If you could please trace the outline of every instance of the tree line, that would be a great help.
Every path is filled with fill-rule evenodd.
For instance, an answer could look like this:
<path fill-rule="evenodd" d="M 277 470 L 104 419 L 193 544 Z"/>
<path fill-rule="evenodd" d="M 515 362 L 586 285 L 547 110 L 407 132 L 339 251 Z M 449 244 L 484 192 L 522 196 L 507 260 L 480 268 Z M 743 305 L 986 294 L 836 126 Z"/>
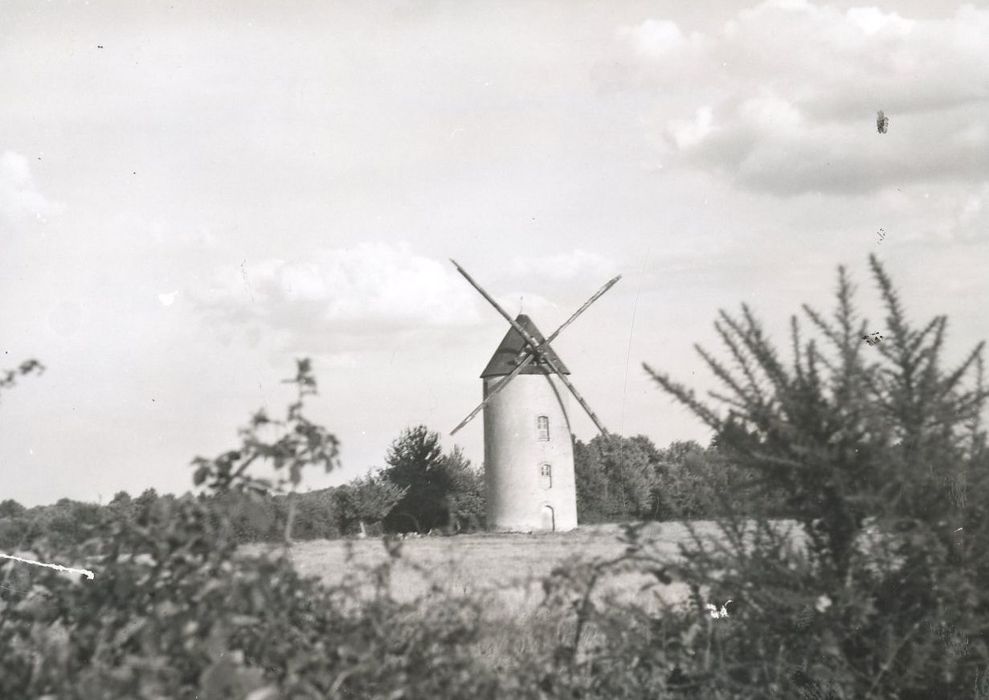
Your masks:
<path fill-rule="evenodd" d="M 464 533 L 485 529 L 485 496 L 483 471 L 476 468 L 458 447 L 443 452 L 439 434 L 420 424 L 404 430 L 387 451 L 384 468 L 370 471 L 340 486 L 291 494 L 268 490 L 219 489 L 204 496 L 231 521 L 242 542 L 278 541 L 284 538 L 291 519 L 290 538 L 298 540 L 325 539 L 393 533 Z M 748 495 L 743 485 L 748 475 L 723 458 L 715 442 L 706 447 L 692 441 L 677 441 L 659 449 L 645 436 L 624 437 L 599 435 L 586 443 L 573 437 L 578 514 L 581 523 L 715 518 L 733 507 L 751 514 L 785 515 L 780 498 L 773 494 Z M 121 490 L 104 506 L 64 498 L 51 505 L 26 508 L 10 498 L 0 502 L 0 548 L 13 549 L 42 535 L 59 544 L 77 543 L 86 524 L 99 523 L 103 508 L 126 520 L 154 501 L 174 502 L 176 496 L 149 489 L 134 497 Z M 724 503 L 727 495 L 735 499 L 734 503 Z"/>

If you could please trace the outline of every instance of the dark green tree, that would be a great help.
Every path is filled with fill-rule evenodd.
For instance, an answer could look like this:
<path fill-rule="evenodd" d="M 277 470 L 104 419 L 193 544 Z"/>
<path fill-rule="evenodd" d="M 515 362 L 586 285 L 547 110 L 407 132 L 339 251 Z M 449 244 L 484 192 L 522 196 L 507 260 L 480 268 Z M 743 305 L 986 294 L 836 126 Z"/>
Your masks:
<path fill-rule="evenodd" d="M 327 539 L 339 536 L 340 532 L 335 502 L 335 489 L 323 489 L 286 496 L 295 500 L 295 519 L 293 527 L 293 537 L 300 540 Z"/>
<path fill-rule="evenodd" d="M 12 499 L 5 499 L 0 504 L 0 518 L 11 518 L 23 515 L 27 509 L 17 501 Z"/>
<path fill-rule="evenodd" d="M 646 436 L 625 437 L 614 435 L 597 435 L 589 443 L 575 442 L 575 473 L 578 495 L 578 517 L 587 522 L 601 521 L 625 521 L 651 517 L 656 468 L 661 454 Z"/>
<path fill-rule="evenodd" d="M 578 521 L 584 523 L 607 522 L 611 517 L 608 477 L 596 451 L 585 442 L 574 439 L 574 459 Z"/>
<path fill-rule="evenodd" d="M 590 443 L 598 451 L 610 481 L 614 513 L 621 514 L 622 519 L 643 519 L 651 513 L 652 486 L 659 455 L 653 443 L 643 435 L 627 438 L 616 436 L 604 436 L 598 435 Z"/>
<path fill-rule="evenodd" d="M 141 508 L 145 508 L 149 506 L 159 499 L 159 495 L 154 487 L 149 487 L 142 492 L 134 501 L 135 505 Z"/>
<path fill-rule="evenodd" d="M 385 460 L 388 465 L 381 474 L 395 486 L 405 491 L 404 495 L 387 516 L 385 523 L 387 529 L 400 532 L 414 531 L 423 532 L 447 525 L 449 518 L 448 496 L 452 490 L 453 482 L 441 447 L 438 433 L 429 430 L 421 424 L 403 431 L 390 447 Z"/>
<path fill-rule="evenodd" d="M 24 539 L 30 530 L 30 519 L 27 515 L 27 509 L 14 499 L 6 499 L 0 503 L 0 548 L 9 549 L 16 548 Z"/>
<path fill-rule="evenodd" d="M 115 505 L 128 506 L 132 503 L 132 499 L 129 494 L 125 491 L 118 491 L 113 497 L 108 505 Z"/>
<path fill-rule="evenodd" d="M 484 529 L 485 523 L 485 509 L 486 503 L 484 477 L 482 472 L 473 468 L 469 460 L 458 446 L 444 457 L 445 468 L 449 474 L 451 490 L 447 498 L 447 510 L 449 514 L 449 526 L 453 531 L 460 532 Z"/>
<path fill-rule="evenodd" d="M 401 488 L 377 473 L 369 472 L 363 477 L 359 477 L 336 489 L 333 495 L 333 505 L 338 527 L 342 534 L 367 533 L 368 527 L 373 534 L 378 531 L 387 516 L 406 494 L 407 488 Z"/>
<path fill-rule="evenodd" d="M 699 463 L 704 459 L 704 449 L 695 441 L 675 441 L 666 448 L 659 451 L 652 489 L 652 517 L 657 520 L 690 519 L 707 517 L 710 511 L 701 505 L 706 499 L 708 489 Z"/>

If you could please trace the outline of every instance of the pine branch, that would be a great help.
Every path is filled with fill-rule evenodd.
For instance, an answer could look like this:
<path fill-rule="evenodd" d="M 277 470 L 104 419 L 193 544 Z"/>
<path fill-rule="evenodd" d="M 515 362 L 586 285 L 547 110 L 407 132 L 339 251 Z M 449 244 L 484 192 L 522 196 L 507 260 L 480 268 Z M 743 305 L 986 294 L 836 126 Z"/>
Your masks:
<path fill-rule="evenodd" d="M 830 326 L 820 313 L 815 310 L 807 304 L 803 304 L 802 309 L 814 325 L 837 347 L 841 348 L 841 334 Z"/>
<path fill-rule="evenodd" d="M 906 341 L 908 330 L 901 303 L 890 278 L 876 255 L 870 253 L 869 264 L 876 282 L 880 290 L 881 296 L 886 305 L 888 316 L 888 329 L 893 335 L 893 341 L 900 346 L 902 351 L 906 353 Z"/>
<path fill-rule="evenodd" d="M 941 395 L 943 396 L 955 390 L 959 383 L 972 368 L 982 362 L 982 355 L 985 345 L 985 341 L 980 341 L 973 349 L 966 358 L 941 384 Z"/>
<path fill-rule="evenodd" d="M 748 325 L 747 331 L 742 337 L 757 361 L 770 379 L 774 381 L 778 392 L 782 389 L 786 389 L 790 383 L 790 379 L 778 358 L 775 350 L 763 333 L 761 325 L 752 313 L 749 307 L 743 303 L 742 308 L 745 319 Z"/>
<path fill-rule="evenodd" d="M 742 351 L 737 342 L 732 336 L 732 332 L 738 333 L 737 326 L 724 310 L 719 310 L 719 316 L 728 326 L 731 331 L 725 329 L 721 323 L 715 322 L 714 326 L 719 335 L 727 346 L 742 370 L 754 394 L 760 401 L 764 401 L 764 394 L 749 360 Z"/>
<path fill-rule="evenodd" d="M 802 353 L 801 355 L 801 346 L 799 322 L 796 315 L 791 315 L 790 319 L 791 339 L 792 350 L 794 358 L 794 370 L 797 380 L 803 385 L 805 378 L 801 364 Z"/>
<path fill-rule="evenodd" d="M 708 408 L 697 399 L 694 391 L 687 388 L 681 384 L 675 382 L 666 375 L 655 372 L 648 364 L 643 363 L 643 369 L 659 384 L 662 389 L 688 408 L 699 418 L 709 426 L 717 430 L 721 428 L 722 422 L 714 412 Z"/>
<path fill-rule="evenodd" d="M 848 276 L 846 268 L 842 265 L 838 267 L 839 281 L 839 286 L 837 295 L 839 304 L 835 312 L 836 319 L 842 331 L 840 347 L 844 350 L 850 349 L 854 338 L 852 328 L 856 316 L 852 302 L 855 290 Z"/>
<path fill-rule="evenodd" d="M 716 360 L 706 351 L 699 344 L 695 344 L 694 349 L 703 359 L 712 372 L 740 398 L 746 403 L 750 402 L 760 404 L 761 402 L 755 397 L 750 396 L 746 391 L 723 365 Z"/>

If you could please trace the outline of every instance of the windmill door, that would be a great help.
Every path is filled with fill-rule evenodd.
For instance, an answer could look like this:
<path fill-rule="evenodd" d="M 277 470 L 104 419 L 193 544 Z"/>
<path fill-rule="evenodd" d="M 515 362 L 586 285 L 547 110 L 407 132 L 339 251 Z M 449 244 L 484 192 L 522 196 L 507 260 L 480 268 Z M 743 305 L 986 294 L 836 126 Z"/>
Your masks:
<path fill-rule="evenodd" d="M 541 522 L 541 528 L 544 530 L 555 531 L 555 522 L 554 511 L 551 506 L 546 505 L 542 507 Z"/>

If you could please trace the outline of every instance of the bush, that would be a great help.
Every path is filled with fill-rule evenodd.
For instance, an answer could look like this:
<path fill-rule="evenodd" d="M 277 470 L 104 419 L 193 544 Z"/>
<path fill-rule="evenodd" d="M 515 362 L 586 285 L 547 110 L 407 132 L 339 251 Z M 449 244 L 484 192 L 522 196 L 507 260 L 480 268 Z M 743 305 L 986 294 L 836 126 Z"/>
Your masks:
<path fill-rule="evenodd" d="M 701 349 L 701 355 L 726 389 L 712 396 L 728 408 L 723 415 L 667 376 L 649 370 L 660 385 L 714 430 L 720 452 L 751 478 L 747 487 L 759 494 L 771 486 L 783 493 L 784 505 L 797 518 L 797 537 L 788 537 L 763 516 L 748 524 L 743 514 L 730 511 L 720 523 L 725 541 L 717 545 L 698 539 L 684 550 L 679 575 L 693 587 L 695 612 L 702 615 L 709 602 L 731 598 L 737 608 L 730 625 L 709 620 L 696 629 L 687 614 L 679 617 L 684 650 L 677 659 L 686 697 L 940 698 L 971 697 L 989 658 L 985 632 L 989 599 L 989 567 L 983 554 L 989 544 L 985 437 L 981 422 L 987 392 L 982 380 L 982 344 L 954 369 L 942 367 L 946 319 L 940 316 L 918 329 L 907 322 L 898 297 L 877 258 L 871 258 L 872 271 L 887 311 L 887 333 L 879 342 L 854 307 L 852 285 L 841 269 L 836 310 L 831 319 L 805 306 L 805 312 L 821 338 L 805 340 L 796 318 L 792 322 L 793 361 L 785 364 L 747 307 L 738 318 L 722 312 L 716 327 L 726 345 L 733 369 Z"/>
<path fill-rule="evenodd" d="M 203 697 L 305 697 L 386 697 L 401 689 L 411 697 L 441 697 L 449 688 L 474 693 L 495 682 L 466 657 L 465 646 L 476 635 L 478 608 L 472 601 L 398 603 L 390 592 L 385 565 L 332 588 L 299 577 L 284 555 L 235 556 L 238 538 L 228 522 L 214 523 L 211 499 L 187 496 L 173 501 L 157 501 L 140 507 L 134 525 L 111 521 L 90 532 L 93 537 L 67 555 L 39 543 L 29 556 L 41 559 L 70 558 L 96 571 L 96 579 L 82 584 L 48 569 L 31 570 L 30 581 L 10 581 L 12 565 L 3 564 L 4 581 L 19 586 L 13 593 L 5 589 L 0 627 L 0 697 L 114 698 Z M 365 583 L 379 581 L 369 594 Z"/>

